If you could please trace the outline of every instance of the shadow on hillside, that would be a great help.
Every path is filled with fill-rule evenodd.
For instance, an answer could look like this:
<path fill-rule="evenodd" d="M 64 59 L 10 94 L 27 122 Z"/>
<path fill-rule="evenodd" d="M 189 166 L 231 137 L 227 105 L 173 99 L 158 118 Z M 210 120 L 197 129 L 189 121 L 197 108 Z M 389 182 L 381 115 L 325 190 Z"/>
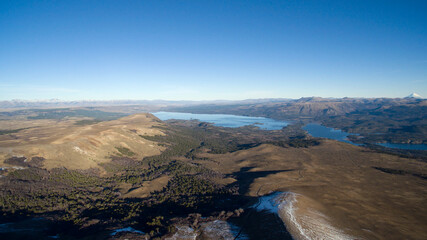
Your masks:
<path fill-rule="evenodd" d="M 240 195 L 244 195 L 248 193 L 250 185 L 254 182 L 255 179 L 268 176 L 269 175 L 283 172 L 287 172 L 294 171 L 294 169 L 281 170 L 269 171 L 249 171 L 254 168 L 252 167 L 242 167 L 239 172 L 235 172 L 229 175 L 227 175 L 227 177 L 231 177 L 236 179 L 239 186 L 239 193 Z M 235 184 L 237 183 L 232 183 Z"/>
<path fill-rule="evenodd" d="M 253 172 L 249 171 L 254 167 L 245 167 L 236 172 L 226 177 L 232 177 L 236 179 L 239 186 L 239 193 L 242 198 L 246 198 L 248 203 L 245 208 L 247 208 L 243 215 L 237 218 L 232 218 L 228 220 L 240 228 L 242 233 L 251 239 L 255 239 L 276 240 L 274 239 L 292 240 L 293 238 L 287 230 L 284 224 L 278 215 L 267 211 L 258 211 L 254 208 L 250 207 L 257 204 L 258 200 L 258 197 L 253 197 L 245 196 L 248 192 L 251 184 L 253 183 L 255 179 L 277 173 L 294 171 L 294 169 L 270 171 L 259 171 Z"/>

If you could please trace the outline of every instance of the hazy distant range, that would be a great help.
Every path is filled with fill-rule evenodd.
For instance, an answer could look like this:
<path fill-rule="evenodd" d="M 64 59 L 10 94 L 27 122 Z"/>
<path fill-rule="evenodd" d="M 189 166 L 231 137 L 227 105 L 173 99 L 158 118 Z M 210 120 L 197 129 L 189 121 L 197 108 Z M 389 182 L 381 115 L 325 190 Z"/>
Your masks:
<path fill-rule="evenodd" d="M 103 106 L 118 106 L 141 105 L 171 106 L 184 106 L 189 105 L 212 104 L 233 104 L 231 103 L 240 104 L 249 104 L 271 102 L 279 102 L 292 101 L 292 99 L 282 98 L 266 98 L 268 99 L 263 99 L 231 100 L 224 100 L 202 101 L 182 101 L 160 100 L 88 100 L 66 101 L 56 99 L 42 100 L 18 100 L 0 101 L 0 108 L 5 109 L 39 108 L 47 108 L 70 107 L 80 107 Z"/>
<path fill-rule="evenodd" d="M 269 98 L 257 99 L 235 100 L 221 100 L 199 101 L 192 101 L 184 100 L 180 101 L 166 100 L 86 100 L 66 101 L 57 99 L 41 100 L 12 100 L 0 101 L 0 109 L 15 109 L 38 108 L 50 108 L 73 107 L 89 107 L 112 106 L 121 106 L 142 105 L 163 107 L 168 106 L 181 106 L 198 105 L 211 104 L 215 105 L 246 104 L 275 103 L 273 102 L 313 101 L 345 101 L 375 100 L 398 101 L 404 98 L 331 98 L 309 97 L 297 99 L 283 98 Z"/>

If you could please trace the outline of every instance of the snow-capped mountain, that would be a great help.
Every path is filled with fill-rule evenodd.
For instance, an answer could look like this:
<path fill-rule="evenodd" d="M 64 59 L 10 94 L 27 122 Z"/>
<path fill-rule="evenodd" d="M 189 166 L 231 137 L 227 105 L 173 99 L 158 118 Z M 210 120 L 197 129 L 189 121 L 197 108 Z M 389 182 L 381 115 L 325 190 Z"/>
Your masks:
<path fill-rule="evenodd" d="M 423 97 L 416 93 L 412 93 L 406 97 L 404 98 L 410 98 L 423 99 Z"/>

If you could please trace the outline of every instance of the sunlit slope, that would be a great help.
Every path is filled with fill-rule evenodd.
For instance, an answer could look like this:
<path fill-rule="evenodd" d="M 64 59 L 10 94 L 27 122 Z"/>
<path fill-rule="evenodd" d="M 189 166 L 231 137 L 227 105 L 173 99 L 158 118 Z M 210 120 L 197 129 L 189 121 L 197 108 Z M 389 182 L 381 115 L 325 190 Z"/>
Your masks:
<path fill-rule="evenodd" d="M 44 157 L 43 166 L 48 169 L 60 167 L 64 167 L 70 169 L 79 169 L 100 168 L 99 164 L 111 161 L 111 156 L 120 156 L 141 159 L 147 156 L 156 155 L 160 153 L 162 148 L 156 144 L 140 137 L 139 135 L 157 135 L 162 134 L 160 129 L 153 127 L 163 125 L 160 121 L 151 114 L 136 114 L 116 120 L 102 122 L 81 126 L 76 125 L 74 120 L 43 120 L 37 121 L 31 120 L 35 126 L 18 132 L 13 134 L 0 135 L 0 163 L 4 166 L 13 166 L 4 162 L 5 160 L 14 157 L 26 157 L 28 162 L 34 157 Z M 24 121 L 21 125 L 26 126 Z"/>
<path fill-rule="evenodd" d="M 417 160 L 373 152 L 353 145 L 329 140 L 323 140 L 320 145 L 307 148 L 282 148 L 268 144 L 264 144 L 257 147 L 232 153 L 214 155 L 206 153 L 198 155 L 212 161 L 200 160 L 199 163 L 225 174 L 234 174 L 246 190 L 246 194 L 253 196 L 268 194 L 273 191 L 292 192 L 297 194 L 296 213 L 299 218 L 306 218 L 306 223 L 317 224 L 326 219 L 331 224 L 330 228 L 341 229 L 346 235 L 359 237 L 363 239 L 426 239 L 425 224 L 427 220 L 427 212 L 425 206 L 427 195 L 426 182 L 427 164 Z M 309 231 L 318 231 L 329 226 L 320 225 L 319 229 L 314 228 Z M 266 176 L 258 177 L 259 173 L 271 173 Z M 316 216 L 324 216 L 315 220 Z"/>

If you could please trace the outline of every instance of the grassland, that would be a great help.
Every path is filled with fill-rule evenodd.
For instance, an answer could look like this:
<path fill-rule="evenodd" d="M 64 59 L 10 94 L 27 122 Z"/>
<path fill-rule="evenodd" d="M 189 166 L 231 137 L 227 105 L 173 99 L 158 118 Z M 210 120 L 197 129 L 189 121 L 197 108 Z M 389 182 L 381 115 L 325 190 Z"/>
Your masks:
<path fill-rule="evenodd" d="M 24 156 L 29 159 L 33 157 L 44 157 L 43 166 L 48 169 L 63 167 L 70 169 L 84 169 L 97 168 L 102 170 L 101 164 L 110 162 L 112 155 L 131 157 L 140 159 L 146 156 L 158 155 L 164 147 L 143 139 L 139 135 L 143 134 L 148 136 L 151 135 L 162 134 L 160 130 L 150 127 L 160 124 L 157 119 L 152 118 L 144 114 L 125 117 L 118 120 L 95 122 L 88 124 L 75 124 L 84 121 L 90 121 L 86 119 L 76 118 L 66 118 L 61 120 L 43 119 L 39 120 L 17 119 L 11 119 L 0 121 L 0 128 L 3 124 L 8 127 L 14 120 L 18 126 L 32 126 L 18 132 L 0 135 L 0 163 L 5 163 L 5 160 L 15 156 Z M 3 166 L 10 166 L 6 164 Z"/>
<path fill-rule="evenodd" d="M 250 226 L 259 230 L 250 217 L 238 218 L 243 212 L 244 216 L 269 216 L 245 213 L 258 196 L 275 191 L 291 191 L 300 195 L 298 210 L 313 209 L 327 216 L 333 225 L 352 236 L 368 239 L 427 239 L 423 223 L 427 222 L 425 204 L 427 196 L 426 179 L 426 162 L 373 151 L 368 149 L 334 141 L 310 138 L 297 124 L 275 131 L 265 131 L 252 127 L 245 127 L 233 129 L 217 127 L 195 121 L 170 121 L 163 123 L 151 115 L 139 114 L 116 120 L 80 125 L 74 123 L 83 119 L 38 120 L 39 127 L 0 136 L 0 149 L 3 153 L 2 168 L 0 182 L 0 223 L 38 217 L 42 217 L 56 223 L 49 233 L 71 239 L 80 239 L 91 235 L 108 236 L 108 230 L 125 226 L 131 226 L 146 233 L 149 238 L 161 238 L 174 232 L 176 224 L 184 224 L 198 229 L 203 222 L 218 219 L 235 221 L 240 226 Z M 58 150 L 73 156 L 64 159 L 50 158 L 58 156 Z M 77 145 L 85 154 L 73 148 L 67 153 L 67 147 Z M 25 120 L 19 120 L 21 125 L 28 125 Z M 22 143 L 23 147 L 16 147 L 16 142 Z M 253 236 L 258 236 L 253 229 Z"/>

